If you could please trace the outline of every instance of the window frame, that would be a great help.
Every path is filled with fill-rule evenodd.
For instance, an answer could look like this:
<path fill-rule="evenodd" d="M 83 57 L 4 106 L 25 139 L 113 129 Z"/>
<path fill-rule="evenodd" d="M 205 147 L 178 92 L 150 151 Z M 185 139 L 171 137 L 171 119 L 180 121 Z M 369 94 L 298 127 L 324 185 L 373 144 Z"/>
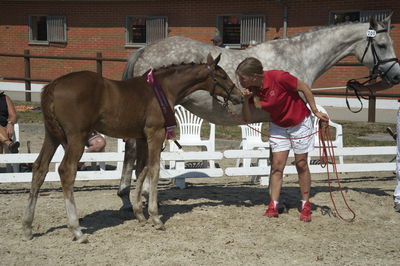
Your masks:
<path fill-rule="evenodd" d="M 160 16 L 140 15 L 127 15 L 125 18 L 125 47 L 130 48 L 140 48 L 145 46 L 151 43 L 152 42 L 148 39 L 152 38 L 148 36 L 148 31 L 149 31 L 147 23 L 148 20 L 155 19 L 162 19 L 166 20 L 164 22 L 163 29 L 160 28 L 160 30 L 164 31 L 164 35 L 163 39 L 167 38 L 168 36 L 168 17 L 166 16 Z M 139 43 L 129 42 L 130 38 L 130 32 L 128 27 L 130 26 L 130 20 L 133 18 L 144 18 L 146 23 L 145 27 L 146 33 L 146 42 L 144 43 Z"/>
<path fill-rule="evenodd" d="M 60 15 L 35 14 L 28 15 L 28 44 L 33 45 L 48 45 L 51 43 L 67 43 L 67 21 L 66 16 Z M 33 27 L 34 23 L 33 18 L 36 17 L 46 17 L 46 40 L 38 40 L 33 39 L 34 35 Z M 57 34 L 60 34 L 60 29 L 57 30 L 57 26 L 61 26 L 62 27 L 61 32 L 62 38 L 58 40 L 54 39 L 54 32 L 58 31 Z M 56 26 L 54 22 L 57 18 L 61 20 L 61 24 L 57 25 Z"/>
<path fill-rule="evenodd" d="M 266 14 L 258 13 L 251 14 L 241 13 L 229 13 L 227 14 L 218 14 L 216 19 L 217 31 L 220 37 L 224 40 L 223 17 L 231 16 L 235 16 L 239 17 L 240 23 L 239 22 L 240 28 L 240 39 L 239 43 L 227 43 L 223 42 L 223 44 L 232 48 L 238 48 L 247 47 L 245 46 L 249 44 L 244 42 L 246 41 L 242 39 L 245 34 L 246 35 L 243 31 L 242 33 L 242 27 L 244 27 L 241 20 L 247 17 L 252 17 L 256 18 L 258 17 L 262 19 L 261 31 L 261 35 L 259 39 L 255 41 L 261 42 L 260 43 L 265 41 L 266 39 L 266 28 L 267 16 Z M 249 43 L 252 40 L 248 40 Z"/>

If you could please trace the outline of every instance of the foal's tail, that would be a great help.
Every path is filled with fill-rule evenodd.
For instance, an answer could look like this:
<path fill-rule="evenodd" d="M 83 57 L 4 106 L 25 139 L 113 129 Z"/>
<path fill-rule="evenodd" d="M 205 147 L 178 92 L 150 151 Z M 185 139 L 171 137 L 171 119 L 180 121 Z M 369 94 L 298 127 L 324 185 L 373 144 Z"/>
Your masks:
<path fill-rule="evenodd" d="M 139 58 L 143 53 L 144 52 L 144 48 L 140 48 L 140 49 L 130 56 L 124 70 L 122 78 L 124 80 L 126 80 L 134 77 L 134 67 L 136 63 Z"/>
<path fill-rule="evenodd" d="M 64 147 L 67 142 L 67 139 L 64 131 L 62 127 L 58 121 L 55 115 L 54 100 L 54 89 L 58 82 L 58 78 L 44 87 L 41 94 L 41 108 L 43 115 L 44 119 L 44 123 L 47 131 L 57 139 Z"/>

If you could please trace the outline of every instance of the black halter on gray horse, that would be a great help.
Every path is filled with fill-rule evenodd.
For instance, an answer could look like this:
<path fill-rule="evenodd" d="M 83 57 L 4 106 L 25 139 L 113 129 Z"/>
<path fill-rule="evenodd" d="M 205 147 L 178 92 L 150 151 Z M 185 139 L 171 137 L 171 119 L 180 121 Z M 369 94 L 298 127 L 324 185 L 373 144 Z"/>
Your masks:
<path fill-rule="evenodd" d="M 251 48 L 243 50 L 226 49 L 210 45 L 184 37 L 171 37 L 141 49 L 132 55 L 128 60 L 124 73 L 124 79 L 134 76 L 142 75 L 148 68 L 164 66 L 181 62 L 203 62 L 209 50 L 213 54 L 223 54 L 220 64 L 230 76 L 232 80 L 237 81 L 234 73 L 239 63 L 249 56 L 255 57 L 261 61 L 265 70 L 278 69 L 288 71 L 311 87 L 314 81 L 339 61 L 347 56 L 353 55 L 361 62 L 370 69 L 384 73 L 384 79 L 389 87 L 400 82 L 400 67 L 395 55 L 392 40 L 387 29 L 390 16 L 382 22 L 371 21 L 367 23 L 348 23 L 318 28 L 284 39 L 268 41 Z M 223 125 L 238 125 L 239 123 L 225 108 L 206 93 L 198 91 L 185 98 L 180 104 L 193 113 L 213 123 Z M 126 143 L 124 164 L 120 186 L 118 193 L 123 202 L 122 210 L 128 210 L 132 208 L 129 198 L 129 193 L 135 156 L 135 141 L 131 139 Z M 264 122 L 269 121 L 268 115 L 263 111 L 257 109 L 253 117 L 255 122 Z M 236 113 L 241 113 L 242 104 L 229 107 Z M 373 37 L 368 37 L 366 33 L 373 29 L 377 34 Z M 371 42 L 375 43 L 371 49 Z"/>

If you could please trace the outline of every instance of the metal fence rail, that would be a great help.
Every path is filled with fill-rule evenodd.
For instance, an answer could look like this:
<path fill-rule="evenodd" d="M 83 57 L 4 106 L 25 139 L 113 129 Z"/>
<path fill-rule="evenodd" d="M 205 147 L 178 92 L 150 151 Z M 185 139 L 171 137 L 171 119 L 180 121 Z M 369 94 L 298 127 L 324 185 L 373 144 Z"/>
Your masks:
<path fill-rule="evenodd" d="M 30 59 L 33 58 L 47 59 L 66 60 L 75 60 L 92 61 L 96 61 L 96 72 L 102 75 L 103 71 L 103 61 L 124 62 L 128 59 L 118 58 L 104 58 L 100 52 L 96 52 L 96 57 L 89 57 L 67 56 L 58 56 L 36 55 L 31 55 L 29 50 L 24 50 L 24 54 L 10 54 L 0 53 L 0 56 L 5 57 L 22 57 L 24 60 L 25 73 L 24 77 L 0 77 L 0 79 L 5 80 L 25 81 L 25 89 L 26 91 L 25 96 L 25 100 L 29 102 L 31 101 L 31 95 L 29 91 L 31 91 L 31 82 L 50 82 L 50 79 L 36 79 L 31 77 L 31 64 Z"/>

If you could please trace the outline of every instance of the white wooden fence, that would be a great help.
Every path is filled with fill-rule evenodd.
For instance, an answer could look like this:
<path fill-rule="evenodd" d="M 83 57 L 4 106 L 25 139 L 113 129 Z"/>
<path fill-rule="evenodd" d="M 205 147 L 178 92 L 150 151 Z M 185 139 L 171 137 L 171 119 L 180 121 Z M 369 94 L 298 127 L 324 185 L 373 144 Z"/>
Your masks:
<path fill-rule="evenodd" d="M 184 152 L 180 151 L 174 152 L 161 152 L 161 165 L 160 178 L 167 179 L 174 179 L 174 183 L 181 188 L 185 188 L 185 178 L 202 177 L 219 177 L 224 175 L 231 176 L 260 176 L 262 185 L 268 185 L 268 175 L 270 171 L 270 165 L 268 164 L 269 150 L 227 150 L 223 152 Z M 390 162 L 390 159 L 382 162 L 373 162 L 372 157 L 387 155 L 396 156 L 397 146 L 377 146 L 375 147 L 348 147 L 335 149 L 335 155 L 341 155 L 345 156 L 344 163 L 340 163 L 337 159 L 337 166 L 338 172 L 353 172 L 394 171 L 396 166 L 394 162 Z M 246 167 L 228 167 L 224 169 L 218 168 L 185 168 L 185 163 L 194 161 L 213 160 L 217 161 L 225 158 L 230 159 L 241 159 L 246 158 L 253 159 L 257 159 L 257 164 Z M 78 171 L 77 176 L 77 180 L 94 180 L 117 179 L 121 178 L 121 169 L 117 168 L 114 170 Z M 84 153 L 81 160 L 83 162 L 112 162 L 117 163 L 123 161 L 123 152 L 102 152 L 98 153 Z M 0 154 L 0 162 L 12 164 L 33 163 L 38 156 L 37 152 L 32 154 Z M 0 173 L 0 183 L 9 182 L 30 182 L 32 177 L 32 172 L 17 172 L 15 173 Z M 49 169 L 46 179 L 46 181 L 59 181 L 57 166 Z M 59 149 L 51 161 L 56 164 L 61 162 L 63 155 L 62 149 Z M 310 165 L 311 173 L 323 173 L 327 171 L 319 165 Z M 288 165 L 285 169 L 284 174 L 296 174 L 296 168 L 292 165 Z M 361 162 L 352 162 L 346 159 L 347 156 L 355 156 L 358 158 L 366 158 Z M 175 161 L 176 165 L 174 169 L 168 169 L 163 167 L 169 161 Z M 315 157 L 320 156 L 317 148 L 309 155 Z M 293 158 L 293 152 L 288 155 Z"/>
<path fill-rule="evenodd" d="M 381 162 L 373 162 L 372 157 L 388 155 L 391 157 L 396 155 L 397 150 L 397 146 L 375 146 L 371 147 L 351 147 L 335 148 L 334 152 L 335 156 L 344 156 L 344 162 L 340 163 L 337 157 L 335 160 L 338 173 L 351 172 L 374 172 L 393 171 L 397 168 L 395 162 L 390 162 L 391 159 Z M 267 176 L 270 172 L 270 165 L 268 164 L 269 150 L 261 149 L 259 150 L 228 150 L 224 152 L 224 157 L 234 159 L 255 158 L 259 161 L 255 166 L 251 166 L 246 168 L 242 167 L 229 167 L 225 169 L 225 174 L 228 176 L 239 176 L 248 175 L 259 176 L 260 178 L 261 185 L 268 185 L 269 181 Z M 325 173 L 327 170 L 319 165 L 309 165 L 310 171 L 312 173 Z M 292 165 L 287 165 L 284 170 L 284 174 L 297 174 L 296 166 Z M 308 154 L 311 157 L 319 157 L 319 152 L 318 147 Z M 365 161 L 363 162 L 350 162 L 350 160 L 346 160 L 346 156 L 355 156 L 360 161 Z M 289 154 L 289 160 L 294 157 L 293 150 Z M 330 163 L 328 166 L 330 171 L 332 171 L 333 167 Z"/>
<path fill-rule="evenodd" d="M 224 175 L 223 169 L 217 168 L 199 168 L 191 169 L 185 168 L 185 162 L 189 161 L 214 160 L 220 160 L 224 157 L 222 152 L 183 152 L 179 151 L 175 152 L 161 152 L 161 162 L 160 178 L 165 179 L 175 179 L 174 182 L 178 187 L 185 188 L 185 178 L 206 177 L 219 177 Z M 106 170 L 102 169 L 94 171 L 78 171 L 76 180 L 97 180 L 120 179 L 122 168 L 116 167 L 116 170 Z M 92 153 L 85 153 L 82 155 L 81 162 L 123 162 L 124 156 L 123 152 L 94 152 Z M 32 163 L 37 159 L 38 153 L 27 154 L 21 153 L 19 154 L 0 154 L 0 162 L 7 164 L 11 164 Z M 6 173 L 0 173 L 0 183 L 13 182 L 30 182 L 32 178 L 32 172 L 8 172 Z M 62 149 L 58 149 L 51 161 L 55 166 L 50 168 L 45 181 L 58 181 L 59 177 L 57 167 L 63 158 L 64 152 Z M 166 169 L 164 166 L 166 161 L 175 161 L 175 169 Z"/>

